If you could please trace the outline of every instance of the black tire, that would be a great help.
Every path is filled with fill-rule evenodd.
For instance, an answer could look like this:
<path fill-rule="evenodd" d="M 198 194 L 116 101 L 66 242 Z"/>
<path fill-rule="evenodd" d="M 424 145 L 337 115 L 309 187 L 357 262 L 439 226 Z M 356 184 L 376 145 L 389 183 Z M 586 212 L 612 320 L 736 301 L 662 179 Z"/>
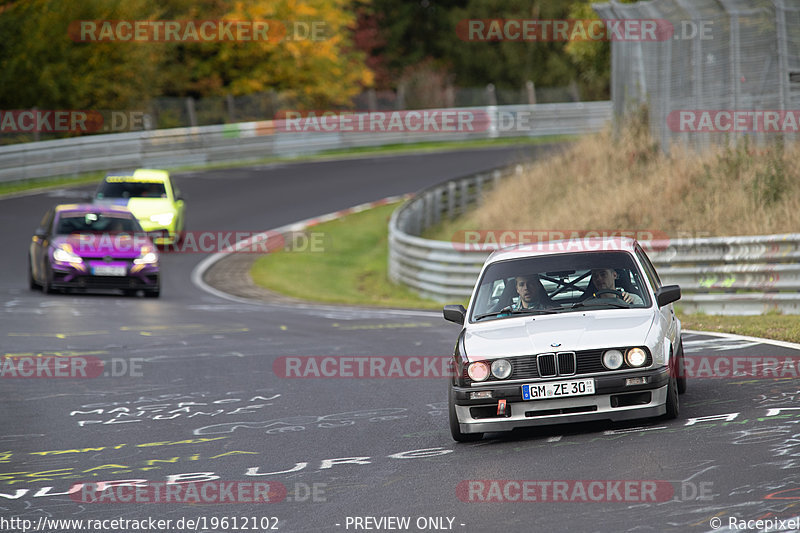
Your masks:
<path fill-rule="evenodd" d="M 687 378 L 686 374 L 684 356 L 684 352 L 681 339 L 679 346 L 677 361 L 677 390 L 679 394 L 684 394 L 687 389 Z"/>
<path fill-rule="evenodd" d="M 38 290 L 42 288 L 35 280 L 33 273 L 32 266 L 32 262 L 29 254 L 28 259 L 28 284 L 30 290 Z"/>
<path fill-rule="evenodd" d="M 145 290 L 144 292 L 144 296 L 150 298 L 158 298 L 160 295 L 160 288 L 156 288 L 158 289 L 150 290 Z"/>
<path fill-rule="evenodd" d="M 482 433 L 462 433 L 460 428 L 455 410 L 455 395 L 452 383 L 449 384 L 448 399 L 448 410 L 450 431 L 453 439 L 458 442 L 473 442 L 481 440 L 484 434 Z"/>
<path fill-rule="evenodd" d="M 664 419 L 670 420 L 678 418 L 680 409 L 679 402 L 679 397 L 677 379 L 675 376 L 670 376 L 668 386 L 666 402 L 666 411 L 664 415 Z"/>
<path fill-rule="evenodd" d="M 43 280 L 41 286 L 43 293 L 48 294 L 53 294 L 57 291 L 52 287 L 51 278 L 52 274 L 50 266 L 48 261 L 45 261 L 44 267 Z"/>
<path fill-rule="evenodd" d="M 123 293 L 125 296 L 136 297 L 138 292 L 138 290 L 136 289 L 123 289 Z"/>

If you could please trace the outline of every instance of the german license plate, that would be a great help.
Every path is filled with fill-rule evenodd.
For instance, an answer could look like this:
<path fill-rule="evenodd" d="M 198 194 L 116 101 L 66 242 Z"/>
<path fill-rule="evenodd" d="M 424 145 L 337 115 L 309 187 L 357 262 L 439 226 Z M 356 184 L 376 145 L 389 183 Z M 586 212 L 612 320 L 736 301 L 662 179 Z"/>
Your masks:
<path fill-rule="evenodd" d="M 574 380 L 536 384 L 528 384 L 522 385 L 522 392 L 523 400 L 551 399 L 565 397 L 595 394 L 594 379 L 585 379 L 583 380 Z"/>
<path fill-rule="evenodd" d="M 93 274 L 100 276 L 125 276 L 127 273 L 125 266 L 103 265 L 98 265 L 93 267 Z"/>

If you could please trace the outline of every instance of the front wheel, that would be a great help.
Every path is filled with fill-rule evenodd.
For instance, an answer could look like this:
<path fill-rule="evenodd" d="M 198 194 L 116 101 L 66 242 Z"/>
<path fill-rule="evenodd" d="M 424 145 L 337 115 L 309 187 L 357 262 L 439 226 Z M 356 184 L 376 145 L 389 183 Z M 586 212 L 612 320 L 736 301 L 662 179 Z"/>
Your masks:
<path fill-rule="evenodd" d="M 36 282 L 33 274 L 32 263 L 31 259 L 29 254 L 28 259 L 28 284 L 30 290 L 38 290 L 40 287 L 38 283 Z"/>
<path fill-rule="evenodd" d="M 684 356 L 684 352 L 682 344 L 682 341 L 680 341 L 679 345 L 677 361 L 677 389 L 679 394 L 684 394 L 687 389 L 687 378 L 686 374 Z"/>
<path fill-rule="evenodd" d="M 456 442 L 473 442 L 481 440 L 483 437 L 483 433 L 465 433 L 461 432 L 460 427 L 455 408 L 455 392 L 452 383 L 449 384 L 448 405 L 449 424 L 452 437 Z"/>
<path fill-rule="evenodd" d="M 49 261 L 45 261 L 44 267 L 43 278 L 42 285 L 41 283 L 42 292 L 46 294 L 51 294 L 55 293 L 55 289 L 52 286 L 52 271 L 49 265 Z"/>
<path fill-rule="evenodd" d="M 678 418 L 679 414 L 679 397 L 677 379 L 674 375 L 669 378 L 666 402 L 666 411 L 664 417 L 665 419 L 669 420 Z"/>

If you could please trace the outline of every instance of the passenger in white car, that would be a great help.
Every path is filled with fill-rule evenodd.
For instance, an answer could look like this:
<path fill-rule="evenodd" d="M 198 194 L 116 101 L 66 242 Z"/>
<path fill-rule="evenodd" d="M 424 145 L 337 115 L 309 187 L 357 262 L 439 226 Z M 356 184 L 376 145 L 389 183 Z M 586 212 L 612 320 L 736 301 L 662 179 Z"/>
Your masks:
<path fill-rule="evenodd" d="M 518 276 L 515 279 L 515 285 L 519 300 L 514 308 L 515 310 L 526 309 L 546 309 L 551 308 L 556 304 L 550 299 L 539 278 L 539 275 Z"/>

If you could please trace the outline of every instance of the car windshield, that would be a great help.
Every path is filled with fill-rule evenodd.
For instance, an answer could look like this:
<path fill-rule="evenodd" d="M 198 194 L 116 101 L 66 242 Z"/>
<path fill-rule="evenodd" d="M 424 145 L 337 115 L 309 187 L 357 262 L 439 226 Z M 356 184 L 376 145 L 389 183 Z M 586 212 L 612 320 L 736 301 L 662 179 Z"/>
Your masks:
<path fill-rule="evenodd" d="M 117 180 L 111 181 L 107 180 L 102 182 L 97 191 L 96 197 L 100 199 L 107 198 L 167 198 L 166 188 L 164 182 L 129 181 Z"/>
<path fill-rule="evenodd" d="M 650 300 L 641 275 L 631 255 L 625 252 L 577 252 L 525 258 L 497 262 L 486 268 L 479 282 L 470 320 L 488 320 L 526 314 L 558 313 L 596 309 L 641 308 L 650 306 Z"/>
<path fill-rule="evenodd" d="M 67 213 L 60 215 L 56 227 L 56 234 L 63 235 L 78 233 L 84 234 L 91 233 L 126 233 L 133 234 L 142 230 L 133 217 L 125 217 L 117 215 L 94 212 L 87 213 Z"/>

